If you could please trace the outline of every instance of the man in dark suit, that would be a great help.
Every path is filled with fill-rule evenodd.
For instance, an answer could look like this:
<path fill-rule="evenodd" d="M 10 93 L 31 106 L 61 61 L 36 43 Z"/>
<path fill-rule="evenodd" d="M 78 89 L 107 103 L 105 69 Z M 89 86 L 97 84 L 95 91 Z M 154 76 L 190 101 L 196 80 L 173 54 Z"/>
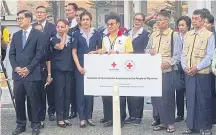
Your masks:
<path fill-rule="evenodd" d="M 41 124 L 41 128 L 44 128 L 44 124 L 43 121 L 45 121 L 46 111 L 46 97 L 47 95 L 48 107 L 48 113 L 50 122 L 55 120 L 55 110 L 54 93 L 53 86 L 52 84 L 48 85 L 45 89 L 44 85 L 51 80 L 51 67 L 48 67 L 51 65 L 50 62 L 52 56 L 51 55 L 51 51 L 50 42 L 46 42 L 48 43 L 44 45 L 45 53 L 46 51 L 46 56 L 42 61 L 41 66 L 42 76 L 42 80 L 39 88 L 40 92 L 42 105 L 42 109 L 40 115 Z M 33 27 L 39 24 L 42 25 L 43 29 L 43 33 L 44 32 L 46 36 L 46 40 L 50 41 L 50 38 L 56 35 L 56 26 L 46 20 L 47 16 L 47 12 L 46 7 L 42 6 L 38 6 L 36 9 L 36 16 L 37 22 L 31 25 L 33 26 Z M 28 113 L 29 119 L 31 122 L 31 108 L 29 104 L 28 105 Z"/>
<path fill-rule="evenodd" d="M 30 101 L 31 106 L 32 118 L 32 135 L 40 135 L 40 130 L 39 128 L 40 124 L 39 115 L 41 107 L 40 94 L 38 88 L 38 86 L 41 80 L 41 70 L 40 63 L 43 58 L 44 54 L 43 47 L 46 42 L 44 39 L 44 34 L 41 32 L 32 28 L 31 24 L 33 17 L 32 13 L 27 10 L 23 10 L 17 13 L 18 18 L 17 19 L 19 26 L 22 29 L 14 34 L 12 39 L 9 53 L 9 57 L 12 68 L 13 68 L 14 92 L 16 107 L 16 116 L 17 120 L 16 121 L 17 125 L 16 129 L 12 133 L 12 135 L 17 135 L 25 131 L 26 129 L 25 100 L 27 95 Z"/>

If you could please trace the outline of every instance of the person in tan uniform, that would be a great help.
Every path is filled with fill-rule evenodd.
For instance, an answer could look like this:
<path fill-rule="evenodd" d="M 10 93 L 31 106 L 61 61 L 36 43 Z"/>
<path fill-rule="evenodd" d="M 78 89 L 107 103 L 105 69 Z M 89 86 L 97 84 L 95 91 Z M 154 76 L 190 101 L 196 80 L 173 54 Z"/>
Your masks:
<path fill-rule="evenodd" d="M 182 55 L 181 56 L 181 63 L 185 73 L 186 90 L 187 110 L 187 130 L 182 134 L 191 134 L 198 131 L 203 135 L 211 135 L 212 121 L 212 103 L 211 80 L 211 64 L 214 53 L 215 45 L 215 40 L 212 32 L 211 32 L 205 28 L 205 19 L 206 14 L 202 10 L 198 9 L 193 12 L 192 19 L 192 24 L 195 30 L 190 31 L 185 35 Z"/>
<path fill-rule="evenodd" d="M 162 97 L 152 97 L 152 104 L 154 104 L 154 110 L 157 110 L 160 121 L 161 124 L 152 129 L 155 131 L 166 130 L 169 134 L 175 131 L 174 122 L 175 124 L 175 92 L 174 88 L 172 84 L 173 80 L 173 70 L 176 69 L 178 62 L 179 64 L 181 51 L 182 48 L 180 44 L 181 43 L 180 39 L 179 34 L 175 33 L 169 26 L 170 14 L 168 11 L 164 10 L 159 12 L 157 19 L 157 25 L 159 30 L 152 33 L 148 45 L 146 49 L 146 53 L 150 53 L 152 56 L 157 54 L 161 54 L 162 58 L 162 63 L 161 67 L 162 73 Z M 154 111 L 153 114 L 154 116 Z"/>

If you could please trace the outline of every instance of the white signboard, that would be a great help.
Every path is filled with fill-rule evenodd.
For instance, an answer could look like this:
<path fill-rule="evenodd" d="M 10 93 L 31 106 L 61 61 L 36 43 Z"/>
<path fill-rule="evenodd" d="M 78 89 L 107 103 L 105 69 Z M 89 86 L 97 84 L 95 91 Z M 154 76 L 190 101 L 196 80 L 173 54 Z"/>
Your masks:
<path fill-rule="evenodd" d="M 148 54 L 116 54 L 108 55 L 106 54 L 102 55 L 98 55 L 94 54 L 90 55 L 86 54 L 84 57 L 84 67 L 86 71 L 84 78 L 84 95 L 97 95 L 112 96 L 112 87 L 117 81 L 119 84 L 120 96 L 162 96 L 162 80 L 161 59 L 161 55 L 151 56 Z"/>

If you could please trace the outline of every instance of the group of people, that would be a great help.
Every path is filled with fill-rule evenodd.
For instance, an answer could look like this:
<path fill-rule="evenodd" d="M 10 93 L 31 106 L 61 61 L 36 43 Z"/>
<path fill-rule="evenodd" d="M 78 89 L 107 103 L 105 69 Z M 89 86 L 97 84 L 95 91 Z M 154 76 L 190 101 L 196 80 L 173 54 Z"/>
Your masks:
<path fill-rule="evenodd" d="M 67 19 L 59 19 L 55 25 L 47 21 L 47 11 L 45 6 L 38 6 L 36 9 L 36 16 L 37 22 L 32 24 L 33 16 L 31 12 L 27 10 L 23 10 L 17 13 L 17 19 L 20 29 L 18 32 L 14 33 L 10 45 L 9 57 L 13 72 L 14 94 L 16 106 L 16 119 L 17 126 L 11 135 L 18 135 L 26 130 L 26 123 L 25 102 L 27 96 L 27 104 L 28 116 L 32 129 L 32 135 L 40 135 L 40 128 L 44 128 L 44 123 L 47 109 L 50 122 L 56 119 L 58 127 L 65 128 L 72 125 L 69 119 L 79 116 L 81 129 L 87 126 L 96 126 L 92 119 L 93 109 L 93 96 L 88 96 L 84 95 L 84 77 L 85 73 L 84 64 L 84 54 L 136 54 L 147 53 L 153 56 L 160 53 L 162 57 L 162 97 L 152 97 L 153 115 L 154 120 L 152 124 L 154 131 L 166 130 L 168 134 L 175 131 L 174 123 L 184 120 L 184 98 L 186 94 L 187 119 L 186 117 L 187 129 L 183 134 L 191 134 L 195 132 L 199 132 L 203 135 L 211 135 L 212 124 L 216 122 L 213 103 L 215 100 L 215 81 L 216 67 L 216 59 L 213 59 L 215 47 L 214 27 L 214 17 L 205 9 L 198 9 L 194 11 L 191 19 L 187 16 L 180 17 L 177 22 L 177 31 L 172 30 L 169 25 L 171 16 L 169 12 L 165 10 L 161 10 L 157 15 L 146 17 L 141 13 L 136 13 L 133 18 L 133 28 L 128 30 L 121 25 L 121 21 L 119 15 L 113 12 L 108 14 L 105 21 L 107 26 L 105 29 L 96 29 L 91 26 L 92 20 L 92 14 L 85 10 L 79 10 L 77 4 L 73 3 L 69 3 L 66 7 L 66 13 Z M 120 96 L 121 126 L 128 124 L 140 125 L 143 116 L 144 102 L 144 97 L 131 97 Z M 104 117 L 100 121 L 105 127 L 109 127 L 113 125 L 112 100 L 112 96 L 103 96 L 103 113 Z M 149 32 L 142 26 L 153 18 L 157 18 L 155 22 L 152 26 L 152 32 Z M 175 106 L 177 103 L 177 116 L 175 119 Z M 129 117 L 127 117 L 126 105 L 128 109 Z M 191 31 L 191 23 L 193 27 Z"/>

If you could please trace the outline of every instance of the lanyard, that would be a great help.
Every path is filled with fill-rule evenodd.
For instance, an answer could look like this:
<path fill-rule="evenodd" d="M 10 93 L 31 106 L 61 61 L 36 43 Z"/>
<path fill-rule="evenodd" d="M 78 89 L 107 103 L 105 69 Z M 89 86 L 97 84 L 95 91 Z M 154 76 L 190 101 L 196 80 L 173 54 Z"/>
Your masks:
<path fill-rule="evenodd" d="M 109 37 L 108 37 L 110 44 L 110 49 L 113 50 L 114 50 L 114 45 L 116 40 L 118 36 L 113 40 L 113 41 L 112 43 Z"/>

